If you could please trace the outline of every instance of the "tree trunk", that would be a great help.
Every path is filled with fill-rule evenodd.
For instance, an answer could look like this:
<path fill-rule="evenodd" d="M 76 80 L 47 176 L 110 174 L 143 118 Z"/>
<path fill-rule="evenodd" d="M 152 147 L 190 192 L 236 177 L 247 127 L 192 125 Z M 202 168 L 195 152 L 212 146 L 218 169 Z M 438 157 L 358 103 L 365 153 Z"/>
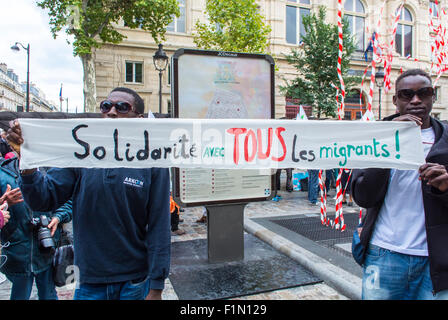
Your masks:
<path fill-rule="evenodd" d="M 91 53 L 86 55 L 81 55 L 80 57 L 82 61 L 83 69 L 83 82 L 84 104 L 84 112 L 96 112 L 96 92 L 95 69 L 95 64 Z"/>

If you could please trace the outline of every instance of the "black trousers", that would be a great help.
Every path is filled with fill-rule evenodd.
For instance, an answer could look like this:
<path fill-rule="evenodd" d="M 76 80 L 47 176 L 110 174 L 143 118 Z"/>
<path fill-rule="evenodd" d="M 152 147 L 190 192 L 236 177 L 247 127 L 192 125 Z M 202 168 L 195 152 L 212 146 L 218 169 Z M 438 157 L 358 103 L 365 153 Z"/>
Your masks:
<path fill-rule="evenodd" d="M 179 220 L 179 216 L 177 206 L 174 211 L 170 214 L 171 218 L 171 231 L 177 231 L 178 229 Z"/>
<path fill-rule="evenodd" d="M 278 169 L 276 173 L 276 190 L 280 190 L 281 186 L 280 178 L 281 174 L 281 170 L 286 170 L 287 175 L 286 182 L 286 189 L 287 191 L 291 191 L 293 190 L 292 179 L 292 168 L 287 168 L 289 169 Z"/>

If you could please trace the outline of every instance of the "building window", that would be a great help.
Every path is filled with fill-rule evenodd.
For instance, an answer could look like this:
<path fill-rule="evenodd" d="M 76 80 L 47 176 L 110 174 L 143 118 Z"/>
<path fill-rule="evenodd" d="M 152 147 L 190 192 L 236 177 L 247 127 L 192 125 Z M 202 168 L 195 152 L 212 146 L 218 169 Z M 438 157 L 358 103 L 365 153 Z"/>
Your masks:
<path fill-rule="evenodd" d="M 366 19 L 365 9 L 363 3 L 359 0 L 346 0 L 344 6 L 344 17 L 348 20 L 350 32 L 354 39 L 355 40 L 356 50 L 361 51 L 365 51 L 365 17 Z"/>
<path fill-rule="evenodd" d="M 143 63 L 141 62 L 132 62 L 126 61 L 125 66 L 125 82 L 130 83 L 143 83 Z"/>
<path fill-rule="evenodd" d="M 135 18 L 133 19 L 135 23 L 136 21 L 137 23 L 140 22 L 138 26 L 138 28 L 141 28 L 142 25 L 141 20 L 142 22 L 142 18 L 139 19 Z M 124 22 L 124 26 L 127 27 L 129 27 L 128 23 Z"/>
<path fill-rule="evenodd" d="M 178 0 L 180 15 L 179 17 L 174 17 L 174 19 L 167 27 L 167 31 L 174 32 L 185 33 L 186 31 L 186 17 L 185 0 Z"/>
<path fill-rule="evenodd" d="M 432 17 L 437 17 L 439 12 L 439 10 L 438 5 L 434 2 L 436 1 L 430 1 L 429 4 L 429 9 L 430 7 Z"/>
<path fill-rule="evenodd" d="M 344 120 L 358 120 L 362 118 L 362 114 L 366 112 L 366 102 L 364 94 L 363 94 L 359 90 L 355 89 L 349 92 L 348 91 L 345 101 Z"/>
<path fill-rule="evenodd" d="M 439 101 L 440 99 L 440 86 L 439 88 L 438 86 L 434 88 L 434 97 L 435 101 Z"/>
<path fill-rule="evenodd" d="M 302 37 L 306 34 L 303 24 L 303 17 L 309 15 L 311 10 L 311 0 L 288 0 L 286 8 L 286 42 L 292 44 L 299 44 Z"/>
<path fill-rule="evenodd" d="M 397 29 L 396 34 L 395 43 L 396 41 L 396 50 L 398 54 L 405 57 L 412 56 L 413 34 L 413 20 L 411 12 L 404 6 L 400 14 L 400 18 Z"/>

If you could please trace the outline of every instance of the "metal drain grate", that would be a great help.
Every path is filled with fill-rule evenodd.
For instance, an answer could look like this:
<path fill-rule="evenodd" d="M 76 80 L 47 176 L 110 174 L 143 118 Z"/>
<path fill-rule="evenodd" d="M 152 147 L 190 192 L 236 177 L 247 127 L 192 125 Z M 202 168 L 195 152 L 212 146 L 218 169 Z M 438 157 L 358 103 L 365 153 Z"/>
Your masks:
<path fill-rule="evenodd" d="M 336 244 L 351 243 L 354 230 L 358 224 L 359 214 L 355 213 L 344 213 L 344 219 L 346 226 L 346 230 L 343 232 L 321 224 L 320 216 L 312 217 L 304 217 L 280 219 L 270 219 L 269 221 L 285 228 L 320 244 L 330 248 L 336 249 L 344 252 L 345 255 L 350 253 L 335 247 Z M 328 217 L 334 220 L 334 213 L 327 214 Z"/>

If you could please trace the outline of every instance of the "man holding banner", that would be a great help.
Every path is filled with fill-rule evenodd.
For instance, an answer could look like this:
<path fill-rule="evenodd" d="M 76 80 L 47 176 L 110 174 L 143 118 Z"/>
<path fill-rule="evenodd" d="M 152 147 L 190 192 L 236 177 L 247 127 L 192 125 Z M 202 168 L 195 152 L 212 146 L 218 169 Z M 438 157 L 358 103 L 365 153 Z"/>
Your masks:
<path fill-rule="evenodd" d="M 12 141 L 22 142 L 20 168 L 26 170 L 42 166 L 68 169 L 54 169 L 45 181 L 34 173 L 23 176 L 23 191 L 34 206 L 53 207 L 73 192 L 75 200 L 83 204 L 82 208 L 73 207 L 79 214 L 74 213 L 74 227 L 83 224 L 78 232 L 104 236 L 103 228 L 119 244 L 114 246 L 102 243 L 105 239 L 91 239 L 90 246 L 84 248 L 88 255 L 78 251 L 78 256 L 90 256 L 95 247 L 107 251 L 106 257 L 111 260 L 126 260 L 130 265 L 117 266 L 118 275 L 123 275 L 126 269 L 133 270 L 138 263 L 131 262 L 136 258 L 127 256 L 117 258 L 123 253 L 141 253 L 141 241 L 145 234 L 141 217 L 149 217 L 149 243 L 157 246 L 157 251 L 150 251 L 151 285 L 156 284 L 163 288 L 162 280 L 168 272 L 169 250 L 169 192 L 168 171 L 147 168 L 257 169 L 285 168 L 322 169 L 345 168 L 373 168 L 418 169 L 425 161 L 423 146 L 414 144 L 421 139 L 421 128 L 414 122 L 407 121 L 373 122 L 349 121 L 297 121 L 266 119 L 153 119 L 140 120 L 136 118 L 139 114 L 134 97 L 125 93 L 112 92 L 111 96 L 100 105 L 106 118 L 124 118 L 113 122 L 102 119 L 22 119 L 8 131 Z M 198 179 L 200 196 L 207 200 L 214 198 L 214 175 Z M 232 189 L 233 197 L 249 190 L 252 197 L 256 188 L 258 197 L 266 197 L 272 191 L 257 181 L 250 181 L 250 188 Z M 81 283 L 107 282 L 99 278 L 85 279 L 86 270 L 81 269 Z M 88 261 L 80 261 L 79 265 L 83 267 L 94 266 Z M 93 217 L 101 217 L 104 221 L 92 223 Z M 426 96 L 428 92 L 417 91 L 417 96 Z M 123 245 L 120 241 L 131 242 L 134 246 Z M 136 270 L 137 275 L 143 275 L 143 270 Z M 140 212 L 149 205 L 149 211 Z M 138 255 L 141 264 L 144 255 Z M 87 274 L 93 273 L 97 270 L 87 270 Z M 131 232 L 131 238 L 123 237 Z M 96 225 L 105 222 L 104 227 Z M 120 253 L 113 253 L 118 248 Z M 105 265 L 101 260 L 99 266 Z M 121 182 L 128 187 L 120 186 Z"/>
<path fill-rule="evenodd" d="M 26 202 L 35 210 L 53 210 L 73 196 L 73 217 L 75 264 L 79 271 L 78 285 L 73 299 L 85 300 L 142 299 L 160 299 L 164 284 L 169 272 L 170 260 L 170 222 L 169 199 L 170 191 L 169 170 L 164 168 L 52 168 L 44 178 L 36 169 L 22 170 L 21 189 Z M 127 88 L 115 88 L 100 106 L 103 118 L 142 118 L 144 111 L 144 102 L 138 94 Z M 8 140 L 16 144 L 24 143 L 20 126 L 16 120 L 8 132 Z"/>
<path fill-rule="evenodd" d="M 399 113 L 384 119 L 391 121 L 415 121 L 421 128 L 422 139 L 426 162 L 418 170 L 376 169 L 354 170 L 352 184 L 353 197 L 356 203 L 368 211 L 362 221 L 363 227 L 354 232 L 360 233 L 361 244 L 365 249 L 363 260 L 363 280 L 362 293 L 363 299 L 434 299 L 448 299 L 448 255 L 446 245 L 448 241 L 448 175 L 447 171 L 448 161 L 448 128 L 440 122 L 430 116 L 434 99 L 434 91 L 431 78 L 427 73 L 419 69 L 405 71 L 396 81 L 396 90 L 393 99 Z"/>

